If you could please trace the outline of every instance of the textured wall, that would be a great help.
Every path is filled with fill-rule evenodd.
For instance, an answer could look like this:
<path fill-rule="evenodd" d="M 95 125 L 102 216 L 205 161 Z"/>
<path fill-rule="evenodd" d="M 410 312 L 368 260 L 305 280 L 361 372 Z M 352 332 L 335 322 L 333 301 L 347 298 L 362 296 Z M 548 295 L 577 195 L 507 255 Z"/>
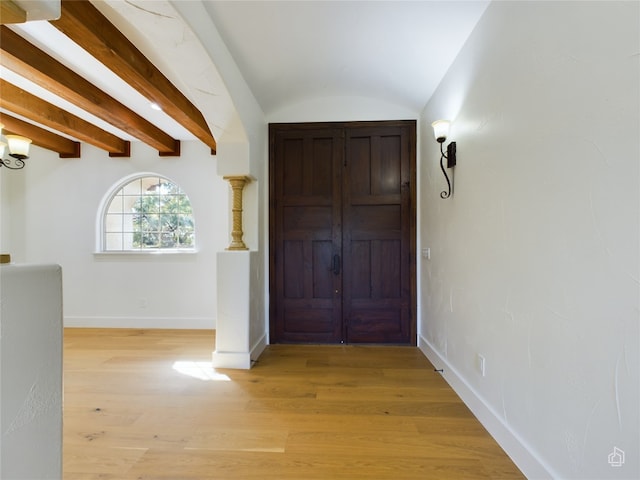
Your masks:
<path fill-rule="evenodd" d="M 60 266 L 4 265 L 0 267 L 0 428 L 0 478 L 9 480 L 62 479 L 62 276 Z"/>
<path fill-rule="evenodd" d="M 421 248 L 431 247 L 431 261 L 422 260 L 421 346 L 454 377 L 511 433 L 511 447 L 521 441 L 542 467 L 529 472 L 546 471 L 558 478 L 639 478 L 638 380 L 639 202 L 639 4 L 635 2 L 492 2 L 422 115 Z M 450 139 L 458 142 L 454 197 L 442 201 L 438 194 L 446 185 L 437 164 L 439 157 L 429 124 L 440 117 L 454 120 Z M 612 468 L 607 461 L 615 446 L 627 453 L 624 466 Z M 480 375 L 477 355 L 486 357 L 486 375 Z"/>

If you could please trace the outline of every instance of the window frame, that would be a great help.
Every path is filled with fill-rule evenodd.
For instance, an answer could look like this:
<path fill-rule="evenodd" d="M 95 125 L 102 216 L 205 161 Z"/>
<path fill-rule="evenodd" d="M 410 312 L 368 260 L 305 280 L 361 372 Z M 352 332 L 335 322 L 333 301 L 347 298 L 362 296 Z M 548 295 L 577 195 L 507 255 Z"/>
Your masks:
<path fill-rule="evenodd" d="M 193 205 L 191 199 L 185 190 L 181 185 L 165 175 L 159 174 L 155 172 L 138 172 L 122 178 L 108 189 L 101 201 L 96 221 L 96 249 L 94 254 L 100 256 L 132 256 L 177 255 L 187 255 L 194 254 L 198 252 L 197 244 L 196 223 Z M 107 233 L 107 216 L 110 207 L 116 196 L 128 185 L 136 181 L 150 177 L 156 178 L 175 185 L 188 201 L 191 208 L 191 220 L 193 224 L 193 245 L 190 247 L 168 248 L 159 247 L 155 248 L 139 248 L 115 250 L 108 250 L 106 238 Z M 125 232 L 121 232 L 123 236 Z"/>

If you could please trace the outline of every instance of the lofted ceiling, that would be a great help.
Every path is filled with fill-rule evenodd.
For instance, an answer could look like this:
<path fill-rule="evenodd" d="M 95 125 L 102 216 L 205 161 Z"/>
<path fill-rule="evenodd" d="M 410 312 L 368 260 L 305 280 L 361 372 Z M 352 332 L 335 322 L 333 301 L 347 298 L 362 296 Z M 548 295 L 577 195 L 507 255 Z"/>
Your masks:
<path fill-rule="evenodd" d="M 358 96 L 380 99 L 405 106 L 417 112 L 422 110 L 489 4 L 489 0 L 443 0 L 287 1 L 213 1 L 204 3 L 208 11 L 264 112 L 268 115 L 287 105 L 311 98 Z"/>
<path fill-rule="evenodd" d="M 199 139 L 213 150 L 234 114 L 233 104 L 213 60 L 172 5 L 179 2 L 181 9 L 201 7 L 210 16 L 266 117 L 291 104 L 314 98 L 357 96 L 385 100 L 419 112 L 426 104 L 490 1 L 271 1 L 151 0 L 62 0 L 60 19 L 2 25 L 0 44 L 0 123 L 5 124 L 5 130 L 31 137 L 36 145 L 56 151 L 63 157 L 80 156 L 80 143 L 89 143 L 108 152 L 112 156 L 128 156 L 130 141 L 143 141 L 164 156 L 179 155 L 179 141 Z M 34 3 L 28 0 L 0 0 L 3 24 L 8 17 L 4 6 Z M 149 108 L 152 101 L 162 107 L 162 112 Z M 58 3 L 54 0 L 38 0 L 34 2 Z"/>

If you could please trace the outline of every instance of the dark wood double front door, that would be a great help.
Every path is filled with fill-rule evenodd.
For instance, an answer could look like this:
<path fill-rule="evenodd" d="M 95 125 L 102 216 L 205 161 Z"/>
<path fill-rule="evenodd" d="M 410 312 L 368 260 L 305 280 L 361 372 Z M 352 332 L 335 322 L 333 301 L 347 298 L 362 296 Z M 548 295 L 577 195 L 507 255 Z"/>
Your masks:
<path fill-rule="evenodd" d="M 390 121 L 386 122 L 270 124 L 270 342 L 275 343 L 377 343 L 415 345 L 416 338 L 415 299 L 415 121 Z"/>

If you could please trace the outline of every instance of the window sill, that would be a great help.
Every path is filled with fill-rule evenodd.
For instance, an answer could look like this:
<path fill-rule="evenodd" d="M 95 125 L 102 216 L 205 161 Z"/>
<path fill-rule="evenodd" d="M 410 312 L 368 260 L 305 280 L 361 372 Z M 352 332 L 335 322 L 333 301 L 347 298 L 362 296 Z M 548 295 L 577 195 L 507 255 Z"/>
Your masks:
<path fill-rule="evenodd" d="M 93 252 L 94 258 L 98 260 L 114 260 L 128 258 L 126 259 L 147 260 L 158 260 L 161 258 L 172 258 L 176 259 L 180 257 L 191 257 L 197 254 L 198 250 L 194 249 L 192 250 L 154 250 L 132 251 L 99 251 Z"/>

